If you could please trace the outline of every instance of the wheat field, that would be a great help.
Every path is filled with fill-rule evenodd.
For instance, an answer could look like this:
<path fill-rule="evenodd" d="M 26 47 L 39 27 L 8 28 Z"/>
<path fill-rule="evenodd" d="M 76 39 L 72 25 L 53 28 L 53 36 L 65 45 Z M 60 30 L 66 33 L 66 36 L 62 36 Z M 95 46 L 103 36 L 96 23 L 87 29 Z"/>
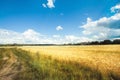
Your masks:
<path fill-rule="evenodd" d="M 66 61 L 77 62 L 83 65 L 88 66 L 93 69 L 95 69 L 99 70 L 102 74 L 107 75 L 105 74 L 109 74 L 109 72 L 113 73 L 118 76 L 120 76 L 120 45 L 94 45 L 90 46 L 32 46 L 20 47 L 21 49 L 26 50 L 30 52 L 33 52 L 32 56 L 35 56 L 37 54 L 42 54 L 42 55 L 51 57 L 52 59 L 56 59 L 60 61 Z"/>
<path fill-rule="evenodd" d="M 120 80 L 120 45 L 87 45 L 85 46 L 23 46 L 1 47 L 0 50 L 0 80 Z"/>

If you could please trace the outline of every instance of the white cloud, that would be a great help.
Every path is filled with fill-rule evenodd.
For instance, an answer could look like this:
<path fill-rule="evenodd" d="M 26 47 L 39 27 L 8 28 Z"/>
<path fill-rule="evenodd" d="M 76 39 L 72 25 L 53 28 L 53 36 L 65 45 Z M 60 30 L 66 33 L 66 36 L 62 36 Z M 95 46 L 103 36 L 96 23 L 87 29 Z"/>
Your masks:
<path fill-rule="evenodd" d="M 66 35 L 65 38 L 66 43 L 74 43 L 85 42 L 92 41 L 92 39 L 85 37 L 72 35 Z"/>
<path fill-rule="evenodd" d="M 91 34 L 91 31 L 87 30 L 82 31 L 83 33 L 83 34 L 87 35 Z"/>
<path fill-rule="evenodd" d="M 9 30 L 1 29 L 0 30 L 0 36 L 1 40 L 0 38 L 0 43 L 44 43 L 44 36 L 37 32 L 31 29 L 29 29 L 25 31 L 22 33 L 17 32 Z"/>
<path fill-rule="evenodd" d="M 87 19 L 87 23 L 92 22 L 92 19 L 88 17 Z"/>
<path fill-rule="evenodd" d="M 45 35 L 40 34 L 40 33 L 33 30 L 34 29 L 29 29 L 21 33 L 9 30 L 1 29 L 0 30 L 0 44 L 3 43 L 1 44 L 14 43 L 19 43 L 24 44 L 22 43 L 29 44 L 58 44 L 71 43 L 75 43 L 79 42 L 90 41 L 90 39 L 85 37 L 80 37 L 73 35 L 68 35 L 62 36 L 58 35 L 54 35 L 51 37 L 49 37 Z"/>
<path fill-rule="evenodd" d="M 56 29 L 57 31 L 62 30 L 63 30 L 63 27 L 61 26 L 57 26 Z"/>
<path fill-rule="evenodd" d="M 54 38 L 60 38 L 60 35 L 53 35 Z"/>
<path fill-rule="evenodd" d="M 55 0 L 46 0 L 48 1 L 47 6 L 50 8 L 54 8 L 55 7 L 54 4 Z"/>
<path fill-rule="evenodd" d="M 42 6 L 45 8 L 47 8 L 46 4 L 43 3 Z"/>
<path fill-rule="evenodd" d="M 29 42 L 30 41 L 35 42 L 33 41 L 39 42 L 39 37 L 43 36 L 39 33 L 31 29 L 29 29 L 24 32 L 22 34 L 25 40 L 27 40 Z"/>
<path fill-rule="evenodd" d="M 47 3 L 45 5 L 43 2 L 42 6 L 45 8 L 48 8 L 46 7 L 51 8 L 55 8 L 55 4 L 54 6 L 55 0 L 47 0 Z"/>
<path fill-rule="evenodd" d="M 26 30 L 23 34 L 23 35 L 27 36 L 25 35 L 30 36 L 35 36 L 35 35 L 39 36 L 40 34 L 37 32 L 31 29 Z"/>
<path fill-rule="evenodd" d="M 91 21 L 93 20 L 89 18 L 87 18 L 87 23 L 80 27 L 84 29 L 82 32 L 84 36 L 85 34 L 86 37 L 90 37 L 91 39 L 98 40 L 108 39 L 112 37 L 119 36 L 120 36 L 120 13 L 117 12 L 117 13 L 112 16 L 107 18 L 108 17 L 103 17 L 95 21 Z M 118 9 L 119 8 L 118 4 L 117 6 L 110 8 L 113 10 Z"/>
<path fill-rule="evenodd" d="M 21 33 L 15 32 L 10 30 L 0 29 L 0 43 L 25 43 L 24 40 L 23 36 L 21 35 L 19 34 Z"/>
<path fill-rule="evenodd" d="M 116 12 L 116 9 L 118 13 L 120 10 L 120 4 L 117 4 L 119 5 L 114 6 L 111 8 L 111 12 Z"/>

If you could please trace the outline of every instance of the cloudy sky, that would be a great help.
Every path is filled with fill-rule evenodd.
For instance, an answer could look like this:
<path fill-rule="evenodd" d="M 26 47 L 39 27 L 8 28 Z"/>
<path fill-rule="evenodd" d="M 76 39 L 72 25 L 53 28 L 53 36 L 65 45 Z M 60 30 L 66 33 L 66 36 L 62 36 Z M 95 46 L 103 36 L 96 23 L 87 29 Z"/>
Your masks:
<path fill-rule="evenodd" d="M 120 0 L 70 0 L 0 0 L 0 44 L 3 43 L 3 44 L 10 43 L 28 43 L 26 44 L 32 43 L 41 44 L 58 43 L 56 44 L 65 43 L 73 43 L 91 41 L 109 39 L 113 39 L 120 38 Z"/>

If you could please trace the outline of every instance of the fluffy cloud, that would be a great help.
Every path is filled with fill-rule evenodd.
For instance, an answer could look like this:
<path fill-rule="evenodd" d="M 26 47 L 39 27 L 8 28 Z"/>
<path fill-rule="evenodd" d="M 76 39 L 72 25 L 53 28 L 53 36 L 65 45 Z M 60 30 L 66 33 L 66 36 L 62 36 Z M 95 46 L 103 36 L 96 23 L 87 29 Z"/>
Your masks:
<path fill-rule="evenodd" d="M 117 13 L 112 16 L 107 18 L 108 17 L 103 17 L 98 20 L 94 21 L 91 20 L 93 19 L 87 18 L 87 23 L 82 26 L 81 26 L 84 30 L 82 32 L 85 36 L 89 37 L 89 35 L 92 39 L 97 40 L 108 39 L 112 37 L 119 36 L 120 36 L 120 13 L 117 12 Z M 114 11 L 116 9 L 120 9 L 120 5 L 117 5 L 113 7 L 112 6 L 111 11 Z"/>
<path fill-rule="evenodd" d="M 66 35 L 65 38 L 66 43 L 73 43 L 86 42 L 91 41 L 93 40 L 86 37 L 78 36 L 80 37 L 73 35 Z"/>
<path fill-rule="evenodd" d="M 48 1 L 47 6 L 50 8 L 54 8 L 55 7 L 54 4 L 55 0 L 46 0 Z"/>
<path fill-rule="evenodd" d="M 55 0 L 47 0 L 47 4 L 42 3 L 44 4 L 41 5 L 45 8 L 48 8 L 46 7 L 51 8 L 55 8 L 55 4 L 54 6 Z"/>
<path fill-rule="evenodd" d="M 54 38 L 60 38 L 60 35 L 53 35 Z"/>
<path fill-rule="evenodd" d="M 62 30 L 63 30 L 63 27 L 61 26 L 57 26 L 56 29 L 57 31 Z"/>
<path fill-rule="evenodd" d="M 90 39 L 85 37 L 80 37 L 73 35 L 67 35 L 63 36 L 57 35 L 53 35 L 52 37 L 40 34 L 40 33 L 33 30 L 34 29 L 29 29 L 21 33 L 9 30 L 1 29 L 0 30 L 0 36 L 1 40 L 0 38 L 0 44 L 15 43 L 19 43 L 24 44 L 22 43 L 29 44 L 58 44 L 71 43 L 75 43 L 79 42 L 90 41 Z"/>
<path fill-rule="evenodd" d="M 40 41 L 40 37 L 41 37 L 43 36 L 39 33 L 31 29 L 30 29 L 26 30 L 26 31 L 22 33 L 23 38 L 24 36 L 25 41 L 30 42 L 39 42 Z"/>
<path fill-rule="evenodd" d="M 117 12 L 115 11 L 120 12 L 120 4 L 119 4 L 115 6 L 114 5 L 111 9 L 111 12 Z"/>
<path fill-rule="evenodd" d="M 26 44 L 35 43 L 48 43 L 43 39 L 46 37 L 37 32 L 31 29 L 29 29 L 22 33 L 17 32 L 9 30 L 1 29 L 0 30 L 0 36 L 1 40 L 0 38 L 0 43 L 28 43 Z"/>
<path fill-rule="evenodd" d="M 8 30 L 0 29 L 0 43 L 25 43 L 24 40 L 23 36 L 21 35 L 20 34 L 20 33 Z"/>
<path fill-rule="evenodd" d="M 47 8 L 46 4 L 43 3 L 42 6 L 45 8 Z"/>

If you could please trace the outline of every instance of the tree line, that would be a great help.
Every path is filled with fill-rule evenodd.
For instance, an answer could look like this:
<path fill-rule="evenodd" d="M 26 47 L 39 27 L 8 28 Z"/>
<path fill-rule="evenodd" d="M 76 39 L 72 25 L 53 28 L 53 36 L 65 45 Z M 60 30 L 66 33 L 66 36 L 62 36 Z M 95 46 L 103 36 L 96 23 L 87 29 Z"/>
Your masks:
<path fill-rule="evenodd" d="M 120 44 L 120 39 L 109 40 L 108 38 L 108 40 L 98 41 L 85 42 L 78 43 L 72 44 L 70 42 L 70 45 L 101 45 L 114 44 Z"/>
<path fill-rule="evenodd" d="M 114 44 L 120 44 L 120 39 L 111 40 L 107 39 L 109 40 L 97 41 L 85 42 L 75 43 L 61 44 L 16 44 L 18 43 L 10 44 L 0 44 L 0 46 L 56 46 L 60 45 L 58 46 L 71 45 L 101 45 Z"/>

